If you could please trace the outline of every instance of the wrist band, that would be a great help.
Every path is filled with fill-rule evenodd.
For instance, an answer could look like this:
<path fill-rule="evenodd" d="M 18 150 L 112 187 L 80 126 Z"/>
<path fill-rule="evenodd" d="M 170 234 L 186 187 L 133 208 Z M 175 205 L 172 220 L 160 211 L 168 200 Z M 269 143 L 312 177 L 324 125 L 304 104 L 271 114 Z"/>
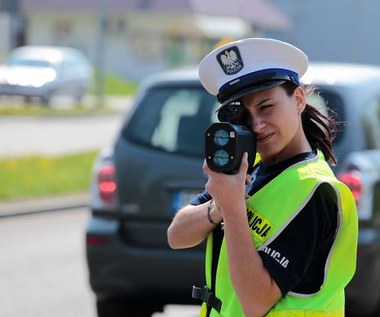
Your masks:
<path fill-rule="evenodd" d="M 207 208 L 207 216 L 209 223 L 210 223 L 216 226 L 220 224 L 214 222 L 211 217 L 210 213 L 211 209 L 211 205 L 212 201 L 211 199 Z"/>

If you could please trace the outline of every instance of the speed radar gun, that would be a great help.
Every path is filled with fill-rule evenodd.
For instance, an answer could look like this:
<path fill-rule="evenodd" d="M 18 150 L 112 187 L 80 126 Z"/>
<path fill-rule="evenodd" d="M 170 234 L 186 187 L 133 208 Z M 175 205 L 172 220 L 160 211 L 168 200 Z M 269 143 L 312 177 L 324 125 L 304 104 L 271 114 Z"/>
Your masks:
<path fill-rule="evenodd" d="M 252 167 L 255 159 L 256 151 L 256 134 L 251 131 L 248 122 L 248 117 L 246 109 L 239 103 L 232 103 L 222 107 L 218 112 L 218 118 L 220 122 L 212 123 L 205 132 L 205 156 L 207 164 L 211 170 L 228 174 L 233 174 L 238 172 L 243 153 L 248 151 L 248 161 L 249 167 Z"/>

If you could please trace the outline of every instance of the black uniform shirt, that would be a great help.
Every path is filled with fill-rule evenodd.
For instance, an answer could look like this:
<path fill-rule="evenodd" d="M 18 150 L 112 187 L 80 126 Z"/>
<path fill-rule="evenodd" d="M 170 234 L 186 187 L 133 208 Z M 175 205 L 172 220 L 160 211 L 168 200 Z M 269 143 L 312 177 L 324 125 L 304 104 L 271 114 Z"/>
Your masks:
<path fill-rule="evenodd" d="M 265 249 L 258 251 L 266 268 L 284 295 L 290 291 L 305 294 L 312 294 L 318 291 L 323 283 L 325 271 L 325 264 L 335 238 L 338 221 L 337 197 L 331 185 L 323 183 L 318 187 L 306 205 L 279 235 Z M 303 153 L 277 164 L 268 166 L 259 163 L 253 172 L 254 181 L 247 188 L 248 194 L 252 195 L 278 175 L 286 168 L 298 162 L 316 157 L 316 152 Z M 196 205 L 201 204 L 211 199 L 210 195 L 205 191 L 194 198 L 190 204 Z"/>

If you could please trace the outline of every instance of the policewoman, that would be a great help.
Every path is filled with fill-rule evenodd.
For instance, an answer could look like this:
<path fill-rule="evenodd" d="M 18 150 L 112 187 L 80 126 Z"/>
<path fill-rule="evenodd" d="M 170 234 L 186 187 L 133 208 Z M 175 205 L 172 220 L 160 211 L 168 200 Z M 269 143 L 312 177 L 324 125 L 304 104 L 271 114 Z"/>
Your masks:
<path fill-rule="evenodd" d="M 200 80 L 207 91 L 216 96 L 222 108 L 233 102 L 246 111 L 247 123 L 256 135 L 257 156 L 252 174 L 248 174 L 248 153 L 243 154 L 238 172 L 233 174 L 215 172 L 205 163 L 203 168 L 208 177 L 204 192 L 195 197 L 190 204 L 179 210 L 168 229 L 168 243 L 174 249 L 187 248 L 197 245 L 207 238 L 206 259 L 206 286 L 193 287 L 193 297 L 202 299 L 201 316 L 248 317 L 258 316 L 283 317 L 344 317 L 344 289 L 351 279 L 355 271 L 358 222 L 355 203 L 350 190 L 335 177 L 327 162 L 337 163 L 332 148 L 335 126 L 334 120 L 324 115 L 306 101 L 308 90 L 300 84 L 300 77 L 307 71 L 308 59 L 305 53 L 292 45 L 278 40 L 261 38 L 249 38 L 227 44 L 214 50 L 201 61 L 199 68 Z"/>

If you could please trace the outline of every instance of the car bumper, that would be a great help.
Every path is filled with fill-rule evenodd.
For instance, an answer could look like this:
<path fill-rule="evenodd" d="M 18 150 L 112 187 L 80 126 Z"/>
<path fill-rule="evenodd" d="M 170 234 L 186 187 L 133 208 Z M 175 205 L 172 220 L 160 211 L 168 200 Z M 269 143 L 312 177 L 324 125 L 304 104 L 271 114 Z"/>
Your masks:
<path fill-rule="evenodd" d="M 191 285 L 204 285 L 204 250 L 178 250 L 151 248 L 139 248 L 127 245 L 120 235 L 118 220 L 99 217 L 92 217 L 88 222 L 86 232 L 87 239 L 86 252 L 90 284 L 92 289 L 98 298 L 120 296 L 155 296 L 171 303 L 177 302 L 184 303 L 191 300 Z M 359 316 L 364 316 L 373 311 L 377 307 L 380 294 L 380 286 L 378 282 L 380 278 L 380 232 L 370 229 L 359 230 L 358 257 L 356 274 L 346 289 L 346 301 L 347 311 Z"/>
<path fill-rule="evenodd" d="M 0 95 L 17 96 L 23 96 L 27 97 L 32 96 L 37 97 L 41 97 L 47 94 L 48 92 L 48 88 L 46 87 L 37 87 L 27 86 L 13 85 L 1 84 L 0 87 Z"/>
<path fill-rule="evenodd" d="M 355 275 L 346 289 L 346 301 L 347 311 L 358 316 L 367 316 L 375 310 L 380 303 L 380 286 L 379 282 L 380 278 L 380 229 L 373 229 L 367 228 L 359 230 L 358 252 L 357 259 L 357 267 Z"/>
<path fill-rule="evenodd" d="M 204 250 L 172 250 L 168 247 L 164 249 L 152 248 L 140 248 L 130 246 L 121 238 L 118 221 L 99 217 L 92 217 L 87 224 L 86 237 L 86 252 L 90 284 L 92 289 L 98 298 L 103 298 L 120 296 L 141 297 L 152 297 L 167 303 L 191 303 L 191 293 L 192 285 L 204 285 Z"/>

